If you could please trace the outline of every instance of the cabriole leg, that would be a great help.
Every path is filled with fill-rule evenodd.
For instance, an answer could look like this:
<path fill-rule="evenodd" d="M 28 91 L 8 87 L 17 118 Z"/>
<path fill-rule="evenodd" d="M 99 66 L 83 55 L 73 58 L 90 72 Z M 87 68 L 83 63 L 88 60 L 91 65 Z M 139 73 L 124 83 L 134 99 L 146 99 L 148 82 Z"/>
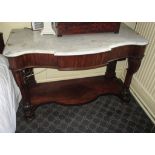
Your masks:
<path fill-rule="evenodd" d="M 13 70 L 12 72 L 16 81 L 16 82 L 20 89 L 22 95 L 23 105 L 24 115 L 27 120 L 29 120 L 33 119 L 34 115 L 34 109 L 32 105 L 31 106 L 30 98 L 29 87 L 30 87 L 29 83 L 33 84 L 32 83 L 27 81 L 29 80 L 27 71 L 23 70 L 19 71 L 15 71 Z"/>

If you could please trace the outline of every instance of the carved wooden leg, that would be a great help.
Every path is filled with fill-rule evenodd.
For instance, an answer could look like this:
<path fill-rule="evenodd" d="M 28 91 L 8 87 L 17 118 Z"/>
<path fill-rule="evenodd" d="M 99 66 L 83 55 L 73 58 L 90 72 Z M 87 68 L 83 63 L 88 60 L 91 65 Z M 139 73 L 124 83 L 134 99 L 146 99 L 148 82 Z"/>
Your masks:
<path fill-rule="evenodd" d="M 116 73 L 115 72 L 117 61 L 113 61 L 111 62 L 107 65 L 106 74 L 105 72 L 105 77 L 109 79 L 114 78 L 116 77 Z"/>
<path fill-rule="evenodd" d="M 35 109 L 31 104 L 30 105 L 28 101 L 27 103 L 25 102 L 23 106 L 24 114 L 24 118 L 25 116 L 26 120 L 32 120 L 35 116 L 35 112 L 34 114 Z"/>
<path fill-rule="evenodd" d="M 28 80 L 26 76 L 26 74 L 24 70 L 20 71 L 12 71 L 15 79 L 17 83 L 18 87 L 19 86 L 22 96 L 22 98 L 24 102 L 23 101 L 23 106 L 25 118 L 29 120 L 33 118 L 34 116 L 34 109 L 32 105 L 31 104 L 30 99 L 29 88 L 28 90 L 29 86 L 27 80 Z"/>
<path fill-rule="evenodd" d="M 26 80 L 28 85 L 31 86 L 35 85 L 36 83 L 34 75 L 33 68 L 28 68 L 24 70 L 25 74 L 24 72 L 25 76 L 25 78 L 28 78 Z"/>
<path fill-rule="evenodd" d="M 124 85 L 125 86 L 123 92 L 121 93 L 121 97 L 124 101 L 129 102 L 130 100 L 130 93 L 129 89 L 133 75 L 133 74 L 137 72 L 140 66 L 142 58 L 138 58 L 134 57 L 136 58 L 128 58 L 128 66 L 127 73 L 125 78 Z"/>

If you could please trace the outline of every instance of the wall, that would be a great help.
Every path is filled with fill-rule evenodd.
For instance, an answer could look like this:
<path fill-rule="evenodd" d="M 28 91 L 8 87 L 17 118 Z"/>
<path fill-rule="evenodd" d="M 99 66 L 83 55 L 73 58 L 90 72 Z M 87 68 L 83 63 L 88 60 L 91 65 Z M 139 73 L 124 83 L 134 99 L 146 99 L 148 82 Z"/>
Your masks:
<path fill-rule="evenodd" d="M 9 36 L 11 29 L 22 28 L 26 27 L 30 28 L 31 27 L 31 23 L 29 22 L 0 22 L 0 32 L 3 32 L 4 42 L 6 43 L 7 40 Z"/>
<path fill-rule="evenodd" d="M 130 28 L 135 29 L 136 23 L 137 22 L 126 22 L 124 23 L 130 27 Z"/>
<path fill-rule="evenodd" d="M 138 72 L 134 75 L 131 85 L 131 90 L 133 95 L 134 95 L 141 106 L 152 120 L 155 124 L 155 51 L 155 23 L 151 22 L 141 22 L 136 24 L 136 29 L 134 30 L 146 38 L 149 42 L 145 52 L 145 57 L 144 57 L 140 68 Z"/>

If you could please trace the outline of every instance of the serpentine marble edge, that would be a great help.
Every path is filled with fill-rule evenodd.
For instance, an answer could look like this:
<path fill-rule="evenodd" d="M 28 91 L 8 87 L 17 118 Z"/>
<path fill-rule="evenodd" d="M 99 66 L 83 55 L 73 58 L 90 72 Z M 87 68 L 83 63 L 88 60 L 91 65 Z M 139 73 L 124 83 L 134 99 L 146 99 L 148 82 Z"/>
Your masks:
<path fill-rule="evenodd" d="M 9 38 L 6 44 L 3 54 L 8 57 L 13 57 L 31 53 L 40 53 L 53 54 L 58 56 L 79 55 L 83 55 L 97 53 L 109 51 L 113 48 L 126 45 L 144 45 L 148 44 L 148 41 L 124 24 L 122 23 L 120 27 L 120 30 L 118 34 L 112 33 L 100 33 L 86 34 L 66 35 L 59 37 L 52 35 L 40 35 L 40 31 L 33 31 L 30 29 L 13 29 L 10 34 Z"/>

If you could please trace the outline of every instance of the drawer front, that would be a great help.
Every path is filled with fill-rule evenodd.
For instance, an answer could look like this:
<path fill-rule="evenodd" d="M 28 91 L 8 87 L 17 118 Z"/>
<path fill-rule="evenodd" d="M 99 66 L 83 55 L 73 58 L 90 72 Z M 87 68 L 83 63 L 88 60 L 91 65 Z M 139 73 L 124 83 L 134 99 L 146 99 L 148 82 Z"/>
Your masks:
<path fill-rule="evenodd" d="M 93 54 L 88 55 L 72 56 L 58 56 L 57 61 L 58 59 L 58 68 L 61 70 L 72 70 L 89 69 L 99 67 L 106 65 L 107 61 L 109 60 L 109 56 L 108 52 L 103 52 L 105 53 Z"/>

